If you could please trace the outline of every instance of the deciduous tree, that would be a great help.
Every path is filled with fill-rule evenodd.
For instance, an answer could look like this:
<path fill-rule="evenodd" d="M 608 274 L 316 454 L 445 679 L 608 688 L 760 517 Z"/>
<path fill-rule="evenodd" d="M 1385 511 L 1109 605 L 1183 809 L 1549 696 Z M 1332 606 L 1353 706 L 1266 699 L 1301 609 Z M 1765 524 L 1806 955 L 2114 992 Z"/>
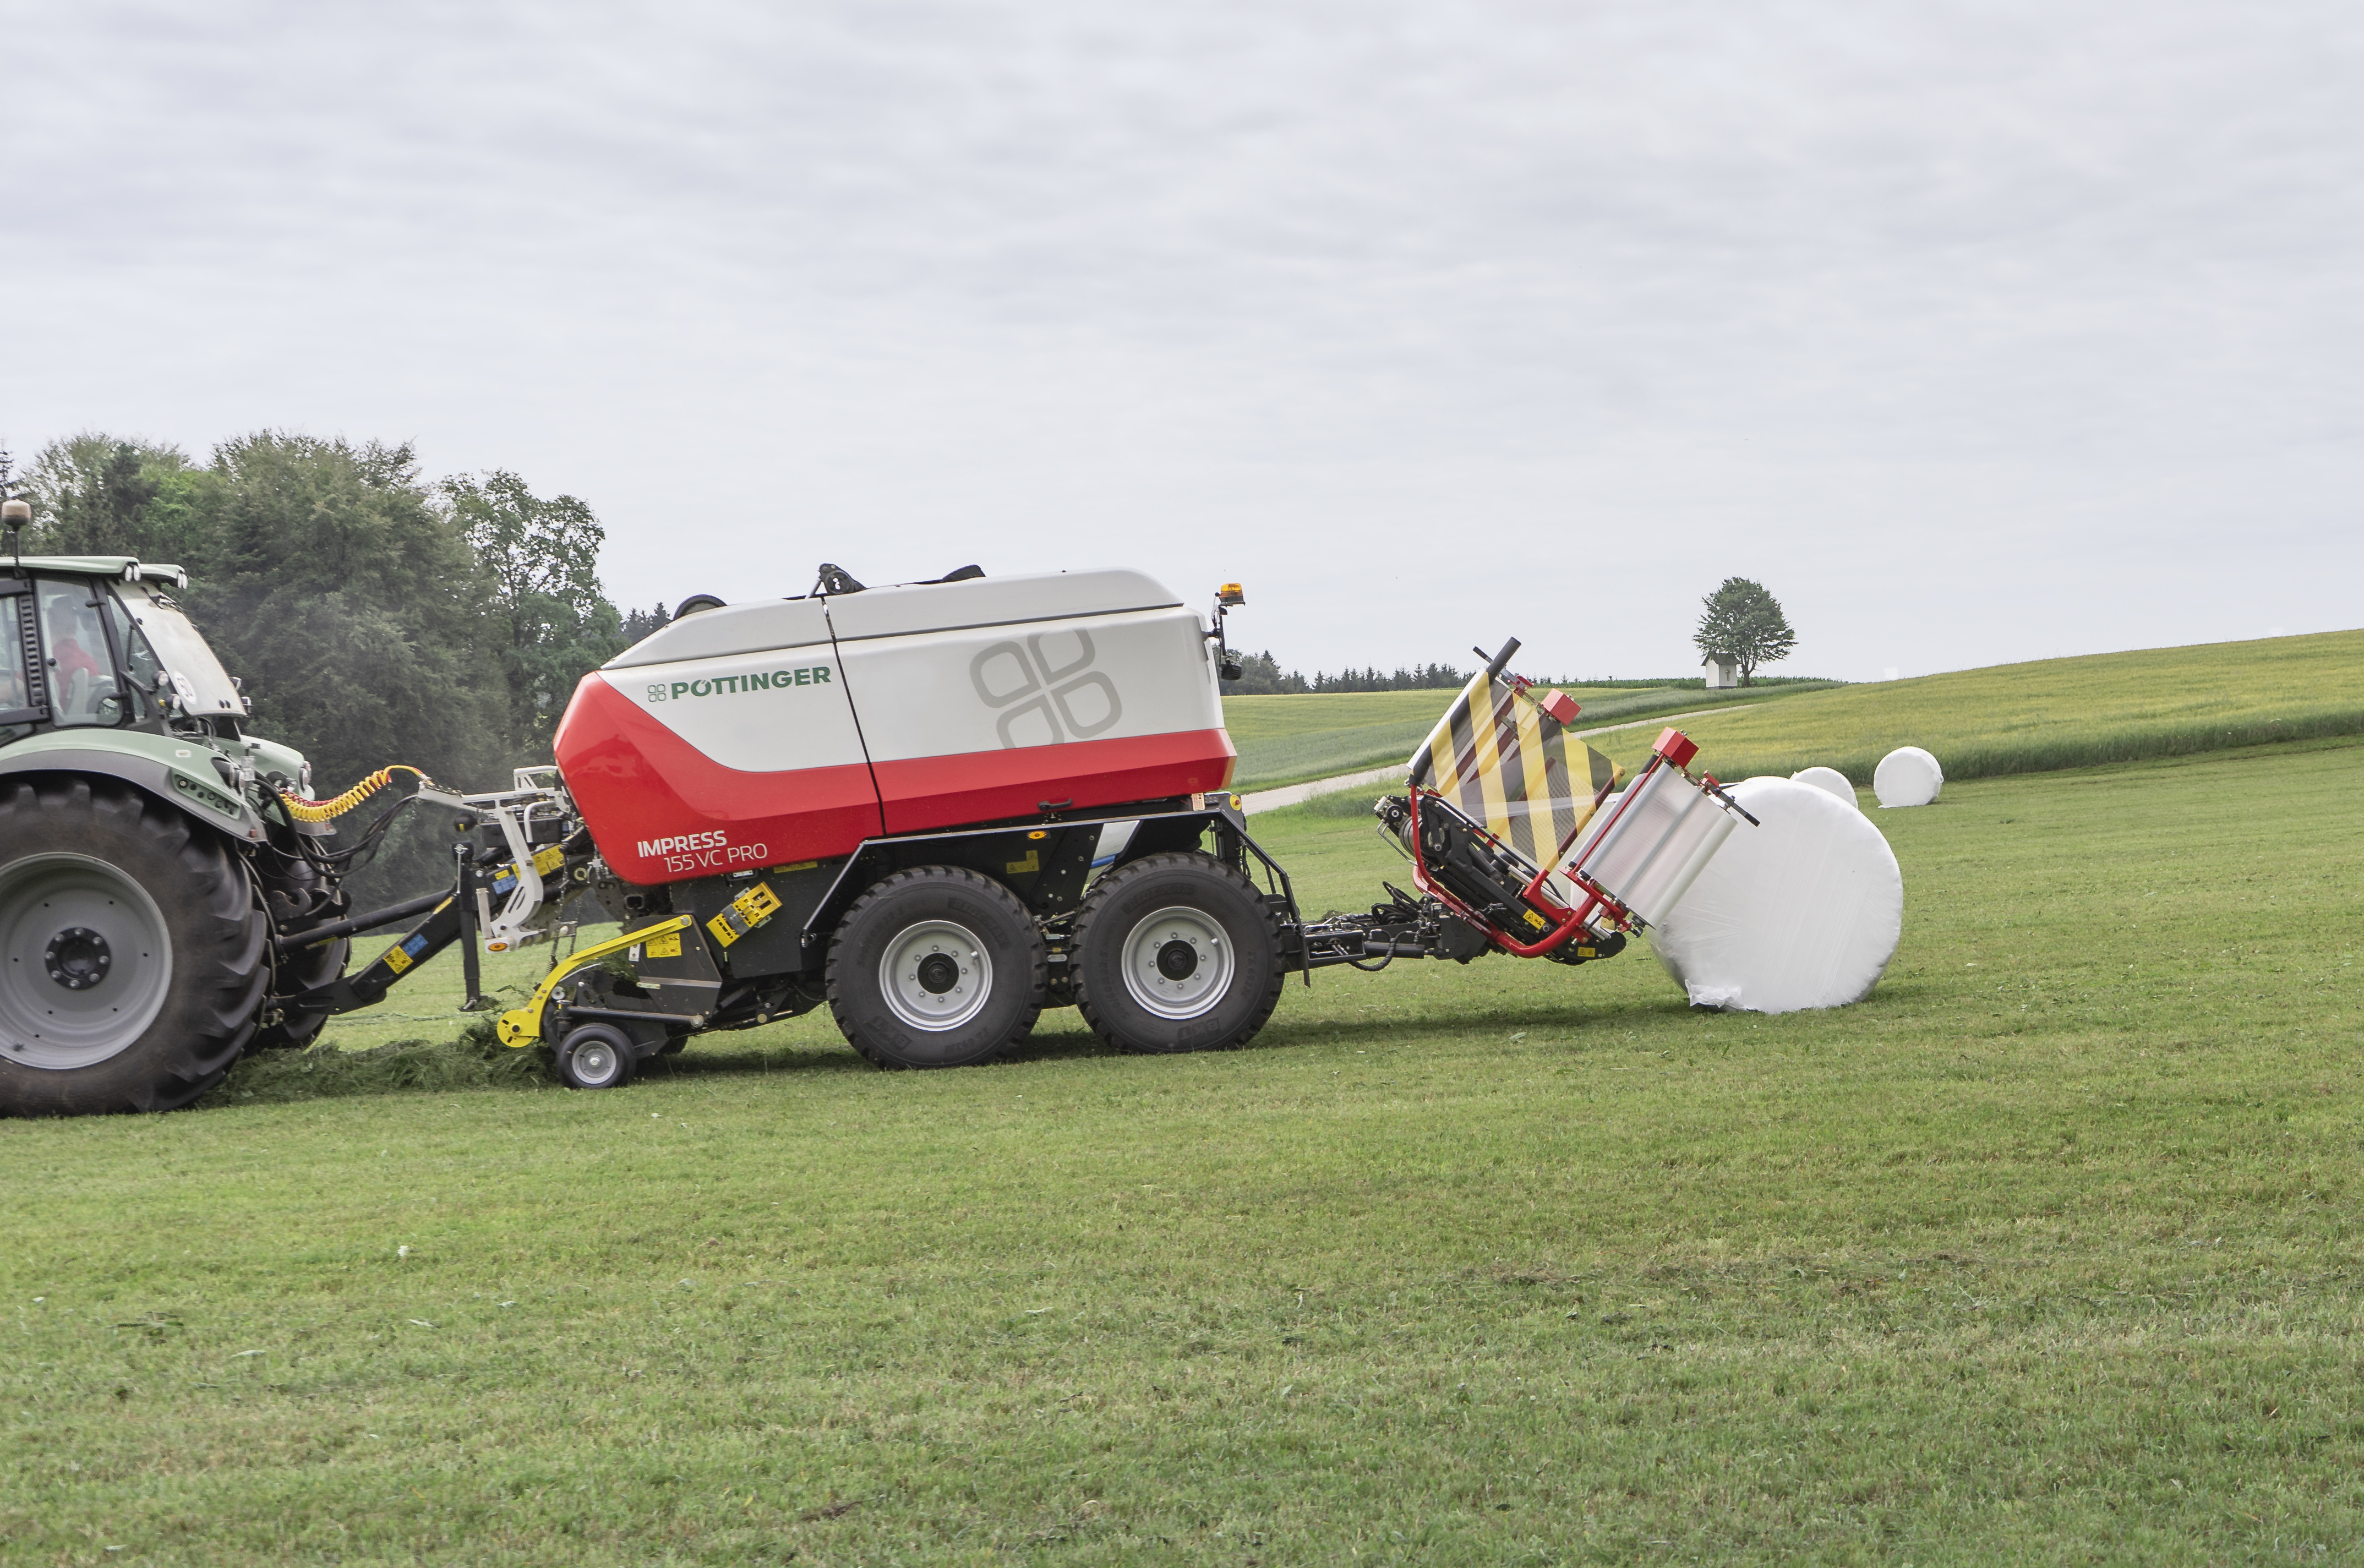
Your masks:
<path fill-rule="evenodd" d="M 1758 664 L 1779 662 L 1791 651 L 1796 638 L 1778 601 L 1760 583 L 1736 576 L 1726 579 L 1717 590 L 1703 600 L 1705 608 L 1694 639 L 1703 656 L 1732 661 L 1738 665 L 1743 686 L 1750 684 Z"/>
<path fill-rule="evenodd" d="M 445 480 L 440 491 L 456 524 L 494 584 L 492 609 L 500 665 L 509 694 L 509 735 L 513 747 L 538 761 L 547 760 L 555 727 L 582 676 L 627 646 L 621 619 L 599 584 L 596 561 L 605 532 L 588 505 L 570 495 L 541 499 L 516 473 L 496 470 L 482 476 Z"/>
<path fill-rule="evenodd" d="M 37 511 L 37 524 L 22 541 L 28 553 L 132 555 L 151 562 L 202 563 L 210 554 L 214 474 L 195 464 L 178 448 L 86 432 L 50 442 L 37 455 L 23 475 L 22 487 Z"/>

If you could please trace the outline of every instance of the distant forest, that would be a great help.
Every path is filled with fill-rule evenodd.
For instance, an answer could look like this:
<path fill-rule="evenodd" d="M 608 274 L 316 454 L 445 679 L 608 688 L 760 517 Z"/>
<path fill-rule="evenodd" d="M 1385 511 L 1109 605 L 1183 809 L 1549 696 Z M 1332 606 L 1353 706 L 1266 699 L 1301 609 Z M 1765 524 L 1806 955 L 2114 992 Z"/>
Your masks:
<path fill-rule="evenodd" d="M 266 430 L 223 441 L 201 461 L 172 446 L 90 432 L 48 444 L 20 477 L 36 517 L 22 543 L 27 554 L 121 554 L 188 566 L 193 579 L 179 597 L 230 673 L 243 678 L 256 731 L 294 745 L 311 760 L 319 794 L 331 794 L 387 762 L 409 763 L 459 790 L 501 787 L 515 765 L 549 761 L 553 729 L 580 677 L 665 622 L 663 606 L 625 612 L 608 599 L 595 572 L 604 530 L 589 506 L 572 495 L 540 496 L 511 472 L 428 480 L 408 444 L 357 443 Z M 357 895 L 399 896 L 449 874 L 445 844 L 421 813 L 396 826 L 378 863 L 358 881 Z"/>
<path fill-rule="evenodd" d="M 1318 672 L 1310 678 L 1296 671 L 1283 672 L 1271 651 L 1240 655 L 1241 679 L 1225 684 L 1226 695 L 1256 695 L 1367 692 L 1408 690 L 1458 690 L 1473 674 L 1442 663 L 1399 668 L 1390 674 L 1373 668 L 1357 671 L 1350 668 L 1333 675 Z"/>

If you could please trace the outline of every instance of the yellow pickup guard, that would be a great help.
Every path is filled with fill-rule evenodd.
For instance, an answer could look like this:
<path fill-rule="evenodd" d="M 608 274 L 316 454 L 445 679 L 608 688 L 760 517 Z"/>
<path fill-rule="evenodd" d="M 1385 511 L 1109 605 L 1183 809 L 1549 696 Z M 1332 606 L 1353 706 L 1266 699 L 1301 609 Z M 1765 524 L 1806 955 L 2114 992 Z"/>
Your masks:
<path fill-rule="evenodd" d="M 692 917 L 684 915 L 578 950 L 548 973 L 526 1006 L 503 1014 L 496 1027 L 500 1043 L 512 1048 L 524 1048 L 541 1040 L 542 1020 L 552 992 L 560 981 L 601 959 L 660 937 L 686 929 Z"/>

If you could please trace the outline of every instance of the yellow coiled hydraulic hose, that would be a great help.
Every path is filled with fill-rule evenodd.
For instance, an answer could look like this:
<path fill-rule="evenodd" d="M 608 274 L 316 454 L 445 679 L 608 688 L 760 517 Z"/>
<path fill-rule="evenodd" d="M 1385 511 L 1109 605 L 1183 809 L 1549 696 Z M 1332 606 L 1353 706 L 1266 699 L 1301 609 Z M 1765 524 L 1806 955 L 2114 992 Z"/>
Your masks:
<path fill-rule="evenodd" d="M 422 771 L 407 765 L 396 764 L 377 770 L 336 797 L 318 802 L 286 794 L 281 797 L 288 813 L 300 821 L 317 823 L 329 821 L 351 811 L 369 797 L 391 783 L 396 773 L 410 773 L 425 788 L 433 783 Z"/>

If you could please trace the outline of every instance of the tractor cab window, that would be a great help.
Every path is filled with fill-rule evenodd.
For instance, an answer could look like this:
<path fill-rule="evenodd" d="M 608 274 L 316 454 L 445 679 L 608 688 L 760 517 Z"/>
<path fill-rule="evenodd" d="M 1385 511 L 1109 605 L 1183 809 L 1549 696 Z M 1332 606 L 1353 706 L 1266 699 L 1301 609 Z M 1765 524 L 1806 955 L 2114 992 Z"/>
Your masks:
<path fill-rule="evenodd" d="M 120 656 L 127 716 L 133 723 L 145 722 L 159 717 L 159 702 L 166 677 L 154 650 L 118 597 L 109 594 L 105 611 Z"/>
<path fill-rule="evenodd" d="M 124 717 L 107 636 L 101 617 L 105 602 L 96 585 L 87 582 L 50 579 L 37 583 L 43 649 L 51 695 L 53 721 L 60 726 L 114 726 Z"/>
<path fill-rule="evenodd" d="M 125 583 L 117 588 L 130 618 L 162 665 L 164 684 L 175 695 L 180 711 L 196 718 L 243 718 L 249 710 L 241 695 L 202 636 L 173 600 L 162 590 L 145 583 Z"/>
<path fill-rule="evenodd" d="M 28 651 L 29 628 L 23 619 L 20 606 L 26 603 L 20 582 L 9 582 L 0 586 L 0 728 L 9 740 L 23 732 L 14 728 L 38 720 L 42 715 L 36 698 L 37 684 L 28 678 Z"/>

